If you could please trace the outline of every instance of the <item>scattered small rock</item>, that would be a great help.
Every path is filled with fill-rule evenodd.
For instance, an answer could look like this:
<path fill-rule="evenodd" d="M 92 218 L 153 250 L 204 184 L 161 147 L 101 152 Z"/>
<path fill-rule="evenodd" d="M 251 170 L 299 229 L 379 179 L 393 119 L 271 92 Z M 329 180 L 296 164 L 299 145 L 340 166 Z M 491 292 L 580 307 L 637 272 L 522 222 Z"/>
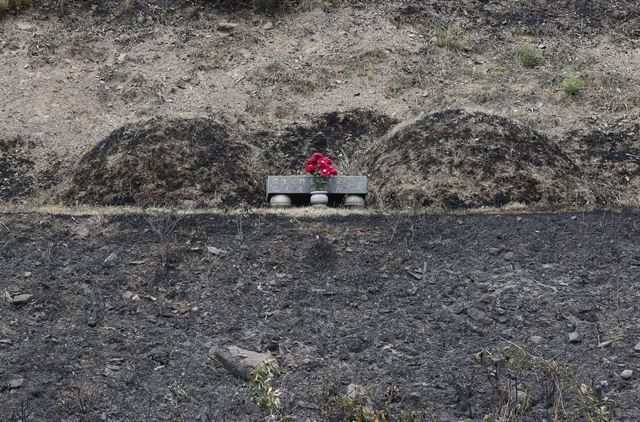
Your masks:
<path fill-rule="evenodd" d="M 7 382 L 9 389 L 15 389 L 19 388 L 23 385 L 24 379 L 25 378 L 18 376 L 20 377 L 15 377 L 11 379 Z"/>
<path fill-rule="evenodd" d="M 121 53 L 117 58 L 117 63 L 121 64 L 125 62 L 127 55 L 126 53 Z"/>
<path fill-rule="evenodd" d="M 489 247 L 489 254 L 493 256 L 497 255 L 500 251 L 500 249 L 495 247 L 491 247 L 490 249 Z"/>
<path fill-rule="evenodd" d="M 25 304 L 29 302 L 33 296 L 32 294 L 21 294 L 14 296 L 12 299 L 12 303 L 18 305 L 20 305 Z"/>
<path fill-rule="evenodd" d="M 514 254 L 513 251 L 508 251 L 510 252 L 505 253 L 504 258 L 506 261 L 510 261 L 514 258 Z"/>
<path fill-rule="evenodd" d="M 634 351 L 636 352 L 640 352 L 640 342 L 638 342 L 634 347 Z"/>
<path fill-rule="evenodd" d="M 226 256 L 227 254 L 227 252 L 221 249 L 215 247 L 209 246 L 207 246 L 207 251 L 212 254 L 218 256 Z"/>
<path fill-rule="evenodd" d="M 229 34 L 233 33 L 236 29 L 238 25 L 234 23 L 224 22 L 219 22 L 217 26 L 217 31 L 227 34 Z"/>
<path fill-rule="evenodd" d="M 107 265 L 112 263 L 117 259 L 118 255 L 114 252 L 113 252 L 104 260 L 104 264 L 108 264 Z"/>
<path fill-rule="evenodd" d="M 270 22 L 265 23 L 262 28 L 264 29 L 262 30 L 272 30 L 274 26 L 272 22 L 268 21 Z"/>
<path fill-rule="evenodd" d="M 571 343 L 580 343 L 582 340 L 582 338 L 580 334 L 575 331 L 570 333 L 569 332 L 568 338 Z"/>
<path fill-rule="evenodd" d="M 208 353 L 210 358 L 218 360 L 230 373 L 239 378 L 248 381 L 251 373 L 254 369 L 262 367 L 266 359 L 273 359 L 271 352 L 261 353 L 248 350 L 232 345 L 212 348 Z"/>
<path fill-rule="evenodd" d="M 24 272 L 23 276 L 25 277 L 23 278 L 30 278 L 32 276 L 32 272 Z"/>
<path fill-rule="evenodd" d="M 10 346 L 12 345 L 12 341 L 9 339 L 0 339 L 0 345 L 6 345 Z"/>
<path fill-rule="evenodd" d="M 476 308 L 470 307 L 466 309 L 466 314 L 471 318 L 476 321 L 480 322 L 484 324 L 489 324 L 493 323 L 493 319 L 492 319 L 486 315 L 486 313 Z"/>
<path fill-rule="evenodd" d="M 612 340 L 606 340 L 602 342 L 600 342 L 597 346 L 597 348 L 604 348 L 612 344 Z"/>
<path fill-rule="evenodd" d="M 628 369 L 624 370 L 623 370 L 620 375 L 622 379 L 627 380 L 631 379 L 633 375 L 633 371 Z"/>
<path fill-rule="evenodd" d="M 129 300 L 135 295 L 130 291 L 126 291 L 126 292 L 122 294 L 122 298 L 125 300 Z"/>
<path fill-rule="evenodd" d="M 537 345 L 543 343 L 544 339 L 544 338 L 540 336 L 534 335 L 529 338 L 530 342 Z"/>

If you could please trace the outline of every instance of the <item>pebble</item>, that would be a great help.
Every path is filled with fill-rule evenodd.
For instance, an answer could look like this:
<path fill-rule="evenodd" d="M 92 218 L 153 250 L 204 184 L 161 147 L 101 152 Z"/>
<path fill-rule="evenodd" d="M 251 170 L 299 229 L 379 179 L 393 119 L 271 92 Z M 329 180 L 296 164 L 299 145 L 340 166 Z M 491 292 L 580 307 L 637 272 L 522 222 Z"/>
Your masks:
<path fill-rule="evenodd" d="M 9 339 L 0 339 L 0 345 L 6 345 L 10 346 L 12 345 L 12 341 Z"/>
<path fill-rule="evenodd" d="M 10 389 L 16 389 L 22 386 L 24 379 L 23 377 L 17 377 L 10 379 L 7 384 Z"/>
<path fill-rule="evenodd" d="M 225 32 L 229 33 L 234 31 L 237 27 L 238 25 L 234 23 L 223 22 L 219 22 L 217 26 L 217 30 L 221 32 Z"/>
<path fill-rule="evenodd" d="M 640 342 L 639 342 L 635 345 L 634 350 L 636 352 L 640 352 Z"/>
<path fill-rule="evenodd" d="M 631 378 L 633 375 L 633 371 L 628 369 L 624 370 L 623 370 L 620 375 L 622 379 L 627 380 L 631 379 Z"/>
<path fill-rule="evenodd" d="M 531 336 L 529 340 L 530 340 L 530 342 L 537 345 L 541 344 L 544 340 L 544 338 L 540 336 L 534 335 L 535 336 Z"/>
<path fill-rule="evenodd" d="M 574 331 L 574 332 L 569 333 L 568 338 L 571 343 L 580 343 L 582 340 L 580 334 Z"/>
<path fill-rule="evenodd" d="M 116 253 L 114 252 L 110 254 L 104 261 L 105 264 L 109 264 L 115 261 L 117 258 L 118 257 Z"/>
<path fill-rule="evenodd" d="M 127 291 L 121 295 L 124 300 L 128 300 L 131 299 L 134 295 L 131 291 Z"/>
<path fill-rule="evenodd" d="M 609 346 L 611 343 L 612 345 L 612 340 L 607 340 L 602 342 L 597 345 L 597 348 L 603 348 Z"/>
<path fill-rule="evenodd" d="M 24 304 L 30 301 L 33 296 L 32 294 L 19 294 L 21 295 L 17 295 L 12 298 L 12 303 L 16 304 L 17 305 Z"/>
<path fill-rule="evenodd" d="M 24 272 L 23 276 L 25 277 L 23 278 L 28 278 L 32 276 L 32 272 Z"/>
<path fill-rule="evenodd" d="M 494 321 L 491 318 L 486 315 L 486 313 L 476 308 L 471 307 L 466 309 L 466 314 L 471 318 L 476 321 L 481 322 L 485 324 L 490 324 Z"/>
<path fill-rule="evenodd" d="M 514 254 L 511 250 L 504 255 L 504 259 L 507 261 L 513 260 Z"/>
<path fill-rule="evenodd" d="M 272 22 L 268 22 L 264 24 L 262 28 L 264 29 L 262 30 L 272 30 L 274 26 Z"/>

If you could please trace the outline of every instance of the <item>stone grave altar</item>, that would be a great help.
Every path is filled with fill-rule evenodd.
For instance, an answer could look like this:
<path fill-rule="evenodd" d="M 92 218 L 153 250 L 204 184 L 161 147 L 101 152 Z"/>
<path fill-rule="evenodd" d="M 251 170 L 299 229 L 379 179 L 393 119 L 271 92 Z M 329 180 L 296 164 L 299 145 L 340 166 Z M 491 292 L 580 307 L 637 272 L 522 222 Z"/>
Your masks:
<path fill-rule="evenodd" d="M 272 207 L 289 207 L 293 205 L 303 206 L 309 204 L 310 196 L 310 192 L 317 190 L 314 186 L 312 177 L 308 176 L 268 176 L 267 181 L 267 200 Z M 350 208 L 360 208 L 364 207 L 368 181 L 366 176 L 334 176 L 329 178 L 325 189 L 329 197 L 329 201 L 330 205 L 338 205 L 343 204 Z"/>

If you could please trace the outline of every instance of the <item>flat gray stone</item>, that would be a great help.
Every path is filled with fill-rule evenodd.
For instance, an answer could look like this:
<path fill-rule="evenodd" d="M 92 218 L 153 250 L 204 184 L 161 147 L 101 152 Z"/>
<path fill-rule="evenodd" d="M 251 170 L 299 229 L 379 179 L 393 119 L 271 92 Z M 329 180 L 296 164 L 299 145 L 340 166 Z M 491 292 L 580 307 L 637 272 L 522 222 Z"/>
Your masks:
<path fill-rule="evenodd" d="M 300 194 L 308 194 L 312 191 L 316 190 L 313 184 L 313 180 L 311 176 L 268 176 L 267 181 L 267 201 L 271 195 L 282 194 L 289 195 Z M 366 195 L 368 191 L 367 187 L 368 181 L 367 176 L 333 176 L 329 178 L 326 188 L 329 194 L 337 194 Z"/>
<path fill-rule="evenodd" d="M 529 338 L 529 339 L 531 343 L 538 345 L 544 342 L 544 338 L 540 336 L 534 335 Z"/>
<path fill-rule="evenodd" d="M 474 320 L 488 325 L 493 323 L 493 319 L 489 318 L 486 313 L 478 309 L 473 307 L 468 307 L 470 308 L 466 308 L 466 314 L 471 318 Z"/>
<path fill-rule="evenodd" d="M 220 347 L 214 347 L 209 352 L 209 357 L 217 360 L 232 374 L 237 377 L 246 381 L 250 380 L 251 373 L 254 369 L 262 367 L 266 359 L 273 359 L 271 353 L 260 353 L 240 348 L 232 345 Z"/>
<path fill-rule="evenodd" d="M 569 333 L 568 338 L 571 343 L 580 343 L 582 340 L 582 338 L 579 333 L 578 333 L 574 331 L 574 332 Z"/>
<path fill-rule="evenodd" d="M 628 369 L 624 370 L 623 370 L 620 375 L 623 379 L 627 380 L 631 379 L 633 375 L 633 371 Z"/>
<path fill-rule="evenodd" d="M 30 301 L 33 296 L 32 294 L 21 294 L 14 296 L 12 299 L 12 303 L 19 305 L 24 304 Z"/>
<path fill-rule="evenodd" d="M 16 389 L 21 387 L 24 381 L 24 378 L 20 376 L 18 376 L 11 379 L 7 382 L 8 387 L 11 389 Z"/>

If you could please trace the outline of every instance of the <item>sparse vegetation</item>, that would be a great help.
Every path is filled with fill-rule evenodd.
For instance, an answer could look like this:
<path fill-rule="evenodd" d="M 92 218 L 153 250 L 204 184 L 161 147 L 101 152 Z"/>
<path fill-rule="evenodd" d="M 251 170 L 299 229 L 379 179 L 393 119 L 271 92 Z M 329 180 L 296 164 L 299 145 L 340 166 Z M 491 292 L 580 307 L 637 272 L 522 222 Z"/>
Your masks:
<path fill-rule="evenodd" d="M 24 9 L 33 5 L 33 0 L 0 0 L 0 12 L 6 11 L 12 9 L 19 10 Z"/>
<path fill-rule="evenodd" d="M 579 93 L 586 85 L 586 81 L 578 75 L 574 73 L 570 73 L 563 79 L 562 86 L 565 92 L 570 95 L 575 95 Z"/>
<path fill-rule="evenodd" d="M 533 355 L 521 347 L 514 344 L 493 352 L 484 349 L 475 356 L 481 365 L 488 381 L 494 390 L 495 409 L 494 413 L 485 415 L 482 421 L 516 422 L 535 407 L 541 405 L 545 410 L 547 420 L 554 421 L 582 417 L 591 422 L 607 422 L 613 402 L 601 394 L 595 394 L 591 387 L 577 380 L 574 368 L 566 364 L 562 364 L 551 359 Z"/>
<path fill-rule="evenodd" d="M 280 374 L 280 368 L 274 358 L 265 359 L 264 364 L 260 367 L 255 369 L 251 375 L 250 382 L 250 389 L 252 393 L 252 399 L 259 409 L 271 416 L 279 415 L 281 391 L 272 385 L 274 378 Z M 277 420 L 283 420 L 282 418 Z"/>
<path fill-rule="evenodd" d="M 527 43 L 519 45 L 516 51 L 516 55 L 521 65 L 527 68 L 531 69 L 535 68 L 540 64 L 542 60 L 541 49 L 537 46 Z"/>
<path fill-rule="evenodd" d="M 464 37 L 465 34 L 463 29 L 458 25 L 452 25 L 447 27 L 439 29 L 436 33 L 436 39 L 435 37 L 434 45 L 441 48 L 445 48 L 452 51 L 458 51 L 463 49 Z"/>

